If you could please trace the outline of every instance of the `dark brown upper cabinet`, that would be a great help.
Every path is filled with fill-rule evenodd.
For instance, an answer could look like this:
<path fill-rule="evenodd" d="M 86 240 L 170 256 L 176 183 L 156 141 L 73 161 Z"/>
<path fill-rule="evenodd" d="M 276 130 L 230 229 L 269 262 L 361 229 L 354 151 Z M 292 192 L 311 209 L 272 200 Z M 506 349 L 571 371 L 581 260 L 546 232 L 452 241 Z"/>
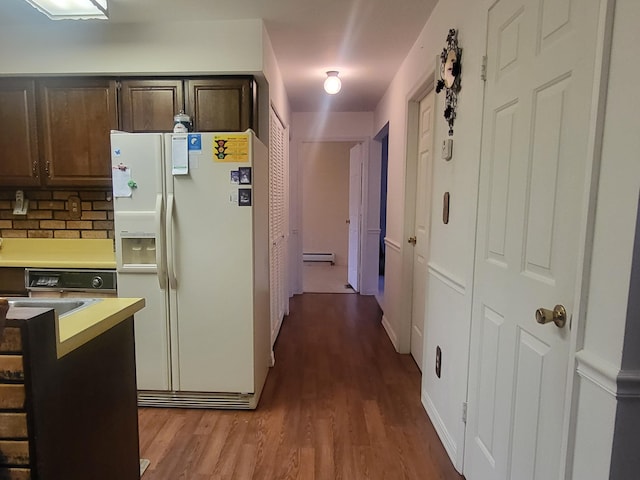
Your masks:
<path fill-rule="evenodd" d="M 243 131 L 250 128 L 257 132 L 257 102 L 255 101 L 256 89 L 255 80 L 251 77 L 223 77 L 219 78 L 202 78 L 186 79 L 185 84 L 185 90 L 187 99 L 186 112 L 191 116 L 193 124 L 193 130 L 198 132 L 235 131 Z"/>
<path fill-rule="evenodd" d="M 40 185 L 36 111 L 35 82 L 31 79 L 21 79 L 5 78 L 0 83 L 0 186 L 36 186 Z"/>
<path fill-rule="evenodd" d="M 88 78 L 52 78 L 38 81 L 38 97 L 41 157 L 44 164 L 40 171 L 44 173 L 43 185 L 51 186 L 100 187 L 110 187 L 111 181 L 110 130 L 118 128 L 117 94 L 116 81 L 112 79 Z"/>
<path fill-rule="evenodd" d="M 143 132 L 172 132 L 174 115 L 184 108 L 183 81 L 179 79 L 157 79 L 153 80 L 143 79 L 125 79 L 121 82 L 120 95 L 120 110 L 121 130 L 134 133 Z"/>
<path fill-rule="evenodd" d="M 174 115 L 182 110 L 191 117 L 194 131 L 207 132 L 245 131 L 250 128 L 258 133 L 257 96 L 257 84 L 252 76 L 221 76 L 217 77 L 156 77 L 152 78 L 70 77 L 0 78 L 0 187 L 44 187 L 107 188 L 111 187 L 110 131 L 119 129 L 130 132 L 172 132 Z"/>

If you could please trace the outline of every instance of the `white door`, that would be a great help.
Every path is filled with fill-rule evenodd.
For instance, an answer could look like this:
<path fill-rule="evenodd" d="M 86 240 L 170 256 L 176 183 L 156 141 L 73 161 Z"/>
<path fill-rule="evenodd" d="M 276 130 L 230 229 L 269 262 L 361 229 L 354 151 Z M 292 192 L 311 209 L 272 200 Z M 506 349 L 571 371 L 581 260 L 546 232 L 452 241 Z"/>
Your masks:
<path fill-rule="evenodd" d="M 287 130 L 272 107 L 270 113 L 269 174 L 269 216 L 271 307 L 271 341 L 273 346 L 277 337 L 283 319 L 288 310 L 287 266 L 288 232 L 287 220 L 288 216 L 288 193 L 286 187 L 288 180 Z"/>
<path fill-rule="evenodd" d="M 427 258 L 429 246 L 430 212 L 432 161 L 433 139 L 433 121 L 434 91 L 432 90 L 420 103 L 418 155 L 416 174 L 416 197 L 414 231 L 414 236 L 408 240 L 414 244 L 413 267 L 412 318 L 411 339 L 411 353 L 421 371 L 422 370 L 423 354 L 423 333 L 425 321 L 427 277 Z"/>
<path fill-rule="evenodd" d="M 362 188 L 362 156 L 363 146 L 359 144 L 350 149 L 349 188 L 349 217 L 348 221 L 349 225 L 348 254 L 348 282 L 355 291 L 359 292 L 359 277 L 360 233 L 361 202 Z"/>
<path fill-rule="evenodd" d="M 533 479 L 546 480 L 563 478 L 562 444 L 569 349 L 570 321 L 561 329 L 552 322 L 543 326 L 535 321 L 537 308 L 553 309 L 556 304 L 565 305 L 569 319 L 574 311 L 574 299 L 580 286 L 576 283 L 585 201 L 589 133 L 599 0 L 584 0 L 578 3 L 567 0 L 498 0 L 488 14 L 487 75 L 483 125 L 470 360 L 469 401 L 464 473 L 469 480 Z"/>

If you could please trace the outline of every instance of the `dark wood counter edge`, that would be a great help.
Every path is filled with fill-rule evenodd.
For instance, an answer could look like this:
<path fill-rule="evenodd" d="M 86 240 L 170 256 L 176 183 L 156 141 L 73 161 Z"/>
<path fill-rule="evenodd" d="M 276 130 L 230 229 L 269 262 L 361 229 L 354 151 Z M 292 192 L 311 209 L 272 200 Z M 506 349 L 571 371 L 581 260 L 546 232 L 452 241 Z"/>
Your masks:
<path fill-rule="evenodd" d="M 44 308 L 11 309 L 5 327 L 21 329 L 24 367 L 27 421 L 31 439 L 29 448 L 32 466 L 37 472 L 37 478 L 63 478 L 67 480 L 82 480 L 89 478 L 96 480 L 131 480 L 139 478 L 139 453 L 133 315 L 59 359 L 56 353 L 55 317 L 53 310 Z"/>

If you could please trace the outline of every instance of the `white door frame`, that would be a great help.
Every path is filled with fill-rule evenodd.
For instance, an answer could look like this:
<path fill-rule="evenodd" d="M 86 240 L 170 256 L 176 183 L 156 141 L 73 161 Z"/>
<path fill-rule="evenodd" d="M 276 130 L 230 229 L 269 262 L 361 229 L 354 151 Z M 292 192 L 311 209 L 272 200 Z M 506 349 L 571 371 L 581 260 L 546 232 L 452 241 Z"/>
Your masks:
<path fill-rule="evenodd" d="M 398 317 L 401 322 L 393 345 L 399 353 L 410 353 L 411 345 L 413 282 L 413 248 L 407 248 L 407 240 L 413 233 L 415 229 L 416 179 L 418 148 L 418 137 L 420 106 L 419 102 L 434 88 L 435 67 L 426 76 L 419 80 L 407 96 L 406 102 L 407 106 L 407 130 L 404 187 L 404 210 L 402 244 L 398 246 L 390 245 L 394 248 L 400 248 L 401 254 L 401 269 L 402 273 L 400 289 L 401 295 Z"/>
<path fill-rule="evenodd" d="M 303 138 L 298 140 L 295 145 L 297 164 L 295 168 L 290 170 L 291 179 L 295 181 L 295 192 L 291 191 L 290 200 L 300 203 L 303 197 L 303 188 L 302 184 L 304 160 L 301 156 L 302 144 L 307 143 L 340 142 L 357 142 L 363 144 L 362 195 L 359 266 L 360 286 L 360 295 L 373 295 L 377 294 L 379 240 L 380 230 L 379 219 L 381 147 L 379 142 L 373 141 L 370 136 L 364 137 L 335 137 Z M 289 210 L 297 218 L 291 224 L 299 226 L 296 230 L 291 232 L 291 244 L 292 254 L 290 259 L 293 273 L 292 278 L 292 293 L 303 294 L 303 249 L 302 240 L 303 236 L 302 209 L 298 208 Z"/>

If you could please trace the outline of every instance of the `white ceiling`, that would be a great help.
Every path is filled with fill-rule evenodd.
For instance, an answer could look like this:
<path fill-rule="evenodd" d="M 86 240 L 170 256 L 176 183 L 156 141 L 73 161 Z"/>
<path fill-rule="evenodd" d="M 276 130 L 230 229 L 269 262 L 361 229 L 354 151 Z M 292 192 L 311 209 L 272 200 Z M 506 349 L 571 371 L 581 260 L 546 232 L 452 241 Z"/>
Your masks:
<path fill-rule="evenodd" d="M 378 103 L 409 49 L 413 44 L 438 0 L 109 0 L 110 22 L 150 22 L 197 21 L 263 18 L 269 34 L 283 77 L 293 111 L 372 111 Z M 0 24 L 51 22 L 22 0 L 0 0 Z M 337 95 L 328 97 L 322 90 L 326 70 L 339 70 L 344 89 Z M 185 35 L 168 29 L 167 35 Z M 188 31 L 184 39 L 188 41 Z M 58 21 L 62 25 L 67 21 Z"/>

